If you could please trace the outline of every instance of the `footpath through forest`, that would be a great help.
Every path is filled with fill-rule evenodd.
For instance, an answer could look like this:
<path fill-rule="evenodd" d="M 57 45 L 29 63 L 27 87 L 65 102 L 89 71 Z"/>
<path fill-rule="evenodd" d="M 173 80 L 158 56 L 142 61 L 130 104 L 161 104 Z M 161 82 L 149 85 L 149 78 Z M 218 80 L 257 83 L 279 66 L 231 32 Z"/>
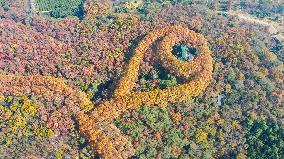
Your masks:
<path fill-rule="evenodd" d="M 218 13 L 227 14 L 229 15 L 238 17 L 241 20 L 251 23 L 253 23 L 261 25 L 268 27 L 268 29 L 269 33 L 273 35 L 273 37 L 277 38 L 279 41 L 284 42 L 284 35 L 283 37 L 284 31 L 284 22 L 282 21 L 281 23 L 270 20 L 266 18 L 264 19 L 260 19 L 253 16 L 247 13 L 244 13 L 240 11 L 232 11 L 226 12 L 222 11 L 218 11 Z"/>

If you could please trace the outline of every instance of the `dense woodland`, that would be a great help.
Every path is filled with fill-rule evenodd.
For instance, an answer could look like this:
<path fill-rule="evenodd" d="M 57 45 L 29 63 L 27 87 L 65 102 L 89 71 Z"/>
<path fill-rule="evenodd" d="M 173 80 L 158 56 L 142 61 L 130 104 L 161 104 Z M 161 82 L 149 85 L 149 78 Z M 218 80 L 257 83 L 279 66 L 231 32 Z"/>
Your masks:
<path fill-rule="evenodd" d="M 284 2 L 280 0 L 197 1 L 187 0 L 138 0 L 134 1 L 86 0 L 35 0 L 32 7 L 30 1 L 16 0 L 0 0 L 0 158 L 100 158 L 100 153 L 93 148 L 92 139 L 81 133 L 81 121 L 75 116 L 84 109 L 90 113 L 97 108 L 109 105 L 104 101 L 113 99 L 121 83 L 126 83 L 125 87 L 134 86 L 132 92 L 150 93 L 154 90 L 165 90 L 176 87 L 185 82 L 177 73 L 172 72 L 165 68 L 156 50 L 163 50 L 158 40 L 149 47 L 139 63 L 140 67 L 139 72 L 132 71 L 129 63 L 135 62 L 136 48 L 148 44 L 140 42 L 160 32 L 153 31 L 176 25 L 189 29 L 207 39 L 212 58 L 212 79 L 205 82 L 207 86 L 197 95 L 184 96 L 177 94 L 172 95 L 182 99 L 164 103 L 167 99 L 138 106 L 139 96 L 131 103 L 136 109 L 127 109 L 112 122 L 119 130 L 112 127 L 111 131 L 120 131 L 134 150 L 132 158 L 147 159 L 198 158 L 279 159 L 284 158 L 284 42 L 278 35 L 284 35 L 283 23 L 284 11 Z M 173 46 L 172 54 L 180 60 L 190 63 L 201 54 L 198 48 L 184 43 Z M 269 20 L 279 24 L 277 34 L 270 31 L 268 26 L 244 20 L 231 13 L 239 10 L 259 20 Z M 14 84 L 10 82 L 10 88 L 6 87 L 8 80 L 19 77 L 25 77 Z M 31 91 L 38 82 L 42 81 L 37 90 L 42 96 L 37 96 Z M 121 79 L 125 70 L 130 72 L 130 80 Z M 82 104 L 76 99 L 87 98 L 91 102 Z M 195 85 L 190 92 L 199 91 Z M 128 96 L 127 91 L 122 89 L 123 95 Z M 121 99 L 120 103 L 127 103 L 127 99 Z M 120 110 L 119 104 L 110 102 L 111 107 L 116 104 Z M 138 79 L 133 81 L 133 76 L 137 74 Z M 82 107 L 91 104 L 92 108 Z M 108 127 L 101 125 L 107 131 Z"/>

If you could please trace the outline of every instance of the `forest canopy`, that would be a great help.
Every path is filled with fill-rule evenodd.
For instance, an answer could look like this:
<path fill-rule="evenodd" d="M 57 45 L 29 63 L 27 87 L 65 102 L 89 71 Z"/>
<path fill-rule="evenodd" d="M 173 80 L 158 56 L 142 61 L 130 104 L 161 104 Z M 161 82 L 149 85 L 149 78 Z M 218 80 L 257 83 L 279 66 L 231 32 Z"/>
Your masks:
<path fill-rule="evenodd" d="M 284 63 L 284 3 L 280 0 L 237 0 L 206 1 L 200 0 L 103 0 L 0 0 L 0 158 L 134 158 L 140 159 L 205 158 L 225 158 L 248 159 L 263 158 L 280 159 L 284 158 Z"/>

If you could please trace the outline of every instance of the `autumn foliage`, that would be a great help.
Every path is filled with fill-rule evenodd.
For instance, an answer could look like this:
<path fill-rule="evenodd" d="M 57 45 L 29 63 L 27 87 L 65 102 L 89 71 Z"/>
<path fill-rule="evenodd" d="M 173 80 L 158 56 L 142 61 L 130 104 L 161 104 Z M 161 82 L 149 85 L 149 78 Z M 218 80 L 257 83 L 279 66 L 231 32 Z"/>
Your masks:
<path fill-rule="evenodd" d="M 41 76 L 37 75 L 25 76 L 18 76 L 4 73 L 0 74 L 0 93 L 6 95 L 14 95 L 18 96 L 29 95 L 33 95 L 37 97 L 51 100 L 56 99 L 62 99 L 70 112 L 74 112 L 79 121 L 80 131 L 89 141 L 93 149 L 99 153 L 102 158 L 127 158 L 133 156 L 135 151 L 127 137 L 121 134 L 119 129 L 112 123 L 114 118 L 118 117 L 127 110 L 139 108 L 144 105 L 152 105 L 167 106 L 167 103 L 174 103 L 183 101 L 191 97 L 198 96 L 209 84 L 212 77 L 213 65 L 213 60 L 206 40 L 203 35 L 194 32 L 179 25 L 165 27 L 161 29 L 157 29 L 147 34 L 144 39 L 140 42 L 134 51 L 134 55 L 130 60 L 129 64 L 120 80 L 112 98 L 103 102 L 102 104 L 95 108 L 91 101 L 88 99 L 86 94 L 70 86 L 66 85 L 64 81 L 50 76 Z M 170 72 L 183 79 L 184 83 L 178 84 L 174 87 L 163 89 L 155 89 L 148 92 L 131 92 L 138 78 L 139 65 L 143 59 L 144 54 L 157 39 L 160 40 L 157 50 L 162 66 Z M 172 54 L 172 47 L 177 43 L 186 43 L 198 49 L 198 56 L 191 62 L 181 61 Z"/>

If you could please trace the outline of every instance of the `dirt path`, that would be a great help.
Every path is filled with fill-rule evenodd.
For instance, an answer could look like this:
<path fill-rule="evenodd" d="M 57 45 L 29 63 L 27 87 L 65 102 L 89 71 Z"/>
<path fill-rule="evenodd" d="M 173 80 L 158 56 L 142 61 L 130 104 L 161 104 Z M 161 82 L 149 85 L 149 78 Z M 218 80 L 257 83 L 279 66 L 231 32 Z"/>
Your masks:
<path fill-rule="evenodd" d="M 35 0 L 29 0 L 30 2 L 31 9 L 34 13 L 36 10 L 36 4 Z"/>
<path fill-rule="evenodd" d="M 275 22 L 268 19 L 259 19 L 247 13 L 245 13 L 238 11 L 232 11 L 228 12 L 218 11 L 218 13 L 224 13 L 229 15 L 236 16 L 241 20 L 251 23 L 253 23 L 261 25 L 268 27 L 268 31 L 275 37 L 279 40 L 279 41 L 284 42 L 284 35 L 283 37 L 284 31 L 284 22 L 280 23 Z"/>

